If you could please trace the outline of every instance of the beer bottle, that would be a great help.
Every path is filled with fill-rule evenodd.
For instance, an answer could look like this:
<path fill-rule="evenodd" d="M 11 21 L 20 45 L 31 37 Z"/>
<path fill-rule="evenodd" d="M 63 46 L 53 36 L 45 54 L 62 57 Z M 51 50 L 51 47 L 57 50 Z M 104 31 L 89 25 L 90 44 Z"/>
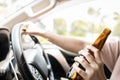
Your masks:
<path fill-rule="evenodd" d="M 112 31 L 108 28 L 105 28 L 103 31 L 98 37 L 92 45 L 98 49 L 101 50 L 107 38 L 111 32 Z M 67 77 L 71 80 L 85 80 L 71 67 L 70 71 L 68 72 Z M 84 70 L 85 70 L 84 67 L 82 67 L 79 63 L 79 67 Z M 93 52 L 89 50 L 89 53 L 93 55 L 94 56 Z M 76 63 L 77 63 L 77 62 L 76 61 Z"/>

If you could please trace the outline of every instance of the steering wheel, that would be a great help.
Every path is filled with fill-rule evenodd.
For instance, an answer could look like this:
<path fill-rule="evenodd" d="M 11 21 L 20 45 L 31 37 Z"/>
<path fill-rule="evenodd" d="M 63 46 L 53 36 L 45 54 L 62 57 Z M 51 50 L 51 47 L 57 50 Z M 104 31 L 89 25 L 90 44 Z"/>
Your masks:
<path fill-rule="evenodd" d="M 29 23 L 27 23 L 21 22 L 23 23 L 16 24 L 13 28 L 11 34 L 11 39 L 12 45 L 14 56 L 17 62 L 18 68 L 24 80 L 47 80 L 48 77 L 49 79 L 50 80 L 54 80 L 54 78 L 50 63 L 48 56 L 45 53 L 44 55 L 44 51 L 42 47 L 42 46 L 39 41 L 35 36 L 31 35 L 30 36 L 30 37 L 35 44 L 33 44 L 35 45 L 31 47 L 26 49 L 23 48 L 22 36 L 26 34 L 23 34 L 23 29 L 22 31 L 23 27 L 26 27 L 24 26 L 29 25 Z"/>

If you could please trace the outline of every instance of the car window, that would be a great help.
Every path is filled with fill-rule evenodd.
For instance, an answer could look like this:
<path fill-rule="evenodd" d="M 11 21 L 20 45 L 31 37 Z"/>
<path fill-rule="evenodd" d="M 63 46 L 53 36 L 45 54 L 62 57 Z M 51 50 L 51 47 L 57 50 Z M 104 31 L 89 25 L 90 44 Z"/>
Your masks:
<path fill-rule="evenodd" d="M 111 39 L 116 39 L 120 38 L 120 26 L 120 11 L 119 0 L 92 0 L 94 1 L 87 2 L 80 4 L 75 5 L 71 7 L 64 8 L 54 11 L 48 15 L 43 17 L 44 18 L 38 18 L 38 21 L 43 25 L 46 27 L 43 29 L 57 33 L 62 35 L 73 36 L 78 37 L 91 38 L 91 40 L 95 38 L 105 27 L 109 27 L 112 30 Z"/>

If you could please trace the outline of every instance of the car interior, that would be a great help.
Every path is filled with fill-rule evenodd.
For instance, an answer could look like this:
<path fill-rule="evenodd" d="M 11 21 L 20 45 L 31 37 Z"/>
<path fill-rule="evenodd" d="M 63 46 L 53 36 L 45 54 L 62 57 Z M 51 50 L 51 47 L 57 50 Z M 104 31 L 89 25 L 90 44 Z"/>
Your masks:
<path fill-rule="evenodd" d="M 5 27 L 2 27 L 0 30 L 0 41 L 1 45 L 0 46 L 1 51 L 3 51 L 1 55 L 0 56 L 2 56 L 0 59 L 0 79 L 5 80 L 20 80 L 18 79 L 27 80 L 45 80 L 48 78 L 51 80 L 59 80 L 63 78 L 66 78 L 66 74 L 69 70 L 71 65 L 73 64 L 74 60 L 73 60 L 76 55 L 71 55 L 67 53 L 70 53 L 66 51 L 59 48 L 55 46 L 51 47 L 52 46 L 43 47 L 42 45 L 37 38 L 37 37 L 30 35 L 26 35 L 35 43 L 31 45 L 24 45 L 25 43 L 23 39 L 22 41 L 22 36 L 25 34 L 22 34 L 22 28 L 28 24 L 25 23 L 20 23 L 16 25 L 15 26 L 12 30 L 12 32 L 10 36 L 9 30 Z M 105 68 L 105 72 L 107 77 L 109 78 L 111 73 L 110 72 L 107 68 L 106 66 Z M 12 46 L 11 44 L 12 42 Z M 11 37 L 11 40 L 10 38 Z"/>
<path fill-rule="evenodd" d="M 74 62 L 74 57 L 79 55 L 62 49 L 54 44 L 42 44 L 40 41 L 38 36 L 29 35 L 23 34 L 24 30 L 23 31 L 24 27 L 32 25 L 28 22 L 28 21 L 39 16 L 42 17 L 46 16 L 47 14 L 50 10 L 54 12 L 56 9 L 56 8 L 53 10 L 50 9 L 53 9 L 55 5 L 59 6 L 64 3 L 68 5 L 68 3 L 70 3 L 74 2 L 74 4 L 82 0 L 76 0 L 76 2 L 75 2 L 72 0 L 63 0 L 63 3 L 62 0 L 37 0 L 35 3 L 31 4 L 27 7 L 23 8 L 19 11 L 18 11 L 13 15 L 9 16 L 6 20 L 3 20 L 3 23 L 0 24 L 4 26 L 0 26 L 0 80 L 69 80 L 66 76 L 70 68 Z M 105 64 L 104 68 L 106 76 L 109 79 L 111 75 L 111 73 Z M 32 11 L 30 10 L 34 10 L 30 13 L 27 11 Z M 45 13 L 46 13 L 44 16 L 42 15 Z M 67 3 L 67 1 L 71 1 L 69 2 Z"/>

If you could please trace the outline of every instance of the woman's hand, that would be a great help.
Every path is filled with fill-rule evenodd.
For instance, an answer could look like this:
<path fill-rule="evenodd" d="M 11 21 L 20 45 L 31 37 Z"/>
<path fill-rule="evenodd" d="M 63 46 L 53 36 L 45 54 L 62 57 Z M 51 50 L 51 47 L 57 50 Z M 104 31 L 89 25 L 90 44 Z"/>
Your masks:
<path fill-rule="evenodd" d="M 77 57 L 74 58 L 74 60 L 82 65 L 85 69 L 85 71 L 79 67 L 78 68 L 78 64 L 73 64 L 73 66 L 78 74 L 82 77 L 83 77 L 84 80 L 106 80 L 106 78 L 104 72 L 103 63 L 101 59 L 99 50 L 94 47 L 91 45 L 86 47 L 86 48 L 88 48 L 86 49 L 92 51 L 94 54 L 94 56 L 89 53 L 89 52 L 85 50 L 81 50 L 79 53 L 80 55 L 84 55 L 83 56 Z"/>
<path fill-rule="evenodd" d="M 45 30 L 40 29 L 39 27 L 35 27 L 36 25 L 34 23 L 30 22 L 24 22 L 22 26 L 24 26 L 22 28 L 23 34 L 28 34 L 41 36 L 43 35 L 44 32 L 45 34 Z"/>
<path fill-rule="evenodd" d="M 37 31 L 33 30 L 27 28 L 29 27 L 25 27 L 21 30 L 23 30 L 23 34 L 28 34 L 35 35 L 42 36 L 42 34 L 46 31 L 39 31 L 35 30 Z"/>

